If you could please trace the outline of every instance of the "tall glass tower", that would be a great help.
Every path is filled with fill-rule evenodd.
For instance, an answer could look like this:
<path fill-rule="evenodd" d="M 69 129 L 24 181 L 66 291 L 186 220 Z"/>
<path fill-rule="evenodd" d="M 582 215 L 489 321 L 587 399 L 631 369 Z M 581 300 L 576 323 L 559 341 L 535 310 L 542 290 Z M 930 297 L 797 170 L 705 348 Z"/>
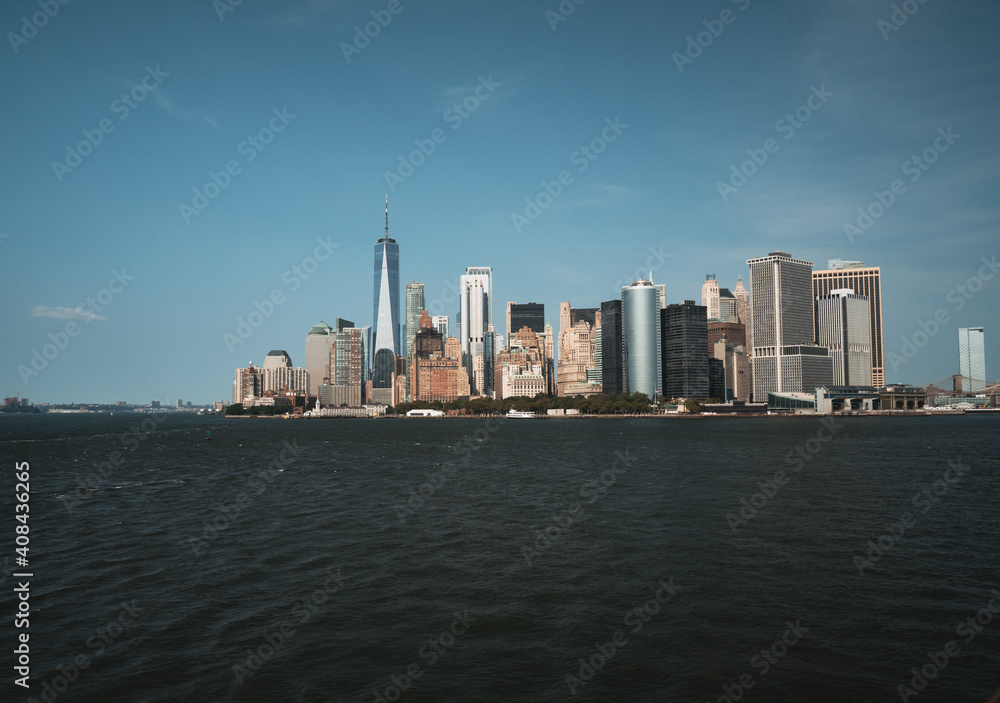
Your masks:
<path fill-rule="evenodd" d="M 962 390 L 970 392 L 983 391 L 986 387 L 984 328 L 978 327 L 976 328 L 959 328 L 959 337 L 960 367 Z"/>
<path fill-rule="evenodd" d="M 375 246 L 373 307 L 374 337 L 372 348 L 372 371 L 373 389 L 390 389 L 390 398 L 397 356 L 401 353 L 399 270 L 399 247 L 395 240 L 389 237 L 388 216 L 388 200 L 386 197 L 385 233 Z"/>
<path fill-rule="evenodd" d="M 652 401 L 662 388 L 661 332 L 660 295 L 653 283 L 647 280 L 637 280 L 631 286 L 622 287 L 622 321 L 625 392 L 631 393 L 638 392 L 646 394 Z"/>
<path fill-rule="evenodd" d="M 425 283 L 417 282 L 406 283 L 406 295 L 405 310 L 406 318 L 405 339 L 407 400 L 411 398 L 412 380 L 412 365 L 415 335 L 420 331 L 420 320 L 425 307 Z"/>

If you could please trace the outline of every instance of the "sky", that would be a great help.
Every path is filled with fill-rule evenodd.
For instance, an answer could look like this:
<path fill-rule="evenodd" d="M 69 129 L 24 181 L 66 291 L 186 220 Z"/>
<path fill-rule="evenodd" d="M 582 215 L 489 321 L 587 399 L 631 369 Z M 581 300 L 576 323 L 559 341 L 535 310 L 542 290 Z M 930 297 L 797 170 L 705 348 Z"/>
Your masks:
<path fill-rule="evenodd" d="M 389 196 L 390 234 L 400 244 L 400 282 L 424 281 L 428 310 L 456 316 L 449 288 L 470 265 L 493 267 L 496 328 L 502 333 L 506 301 L 541 302 L 557 328 L 559 302 L 595 308 L 640 274 L 666 284 L 668 301 L 698 300 L 707 273 L 729 288 L 748 276 L 746 260 L 780 250 L 825 268 L 828 259 L 860 260 L 881 267 L 888 382 L 925 385 L 959 373 L 958 328 L 985 327 L 987 379 L 1000 378 L 1000 236 L 1000 56 L 995 47 L 1000 5 L 970 0 L 859 0 L 779 1 L 432 0 L 178 0 L 172 3 L 11 0 L 0 9 L 2 111 L 0 197 L 0 391 L 39 403 L 191 400 L 197 405 L 230 398 L 234 370 L 281 348 L 301 367 L 309 327 L 339 317 L 371 325 L 374 245 L 383 234 L 385 197 Z"/>

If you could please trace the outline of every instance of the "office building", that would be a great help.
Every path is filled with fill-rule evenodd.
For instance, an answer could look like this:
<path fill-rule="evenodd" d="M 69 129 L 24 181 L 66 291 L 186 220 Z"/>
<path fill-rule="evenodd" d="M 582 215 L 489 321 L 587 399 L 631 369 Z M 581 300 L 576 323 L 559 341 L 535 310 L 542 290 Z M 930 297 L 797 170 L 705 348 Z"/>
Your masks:
<path fill-rule="evenodd" d="M 262 377 L 262 395 L 308 395 L 308 383 L 309 375 L 306 369 L 300 368 L 292 368 L 292 360 L 285 350 L 272 350 L 268 354 L 261 369 Z"/>
<path fill-rule="evenodd" d="M 683 398 L 706 399 L 710 398 L 709 356 L 707 346 L 707 307 L 696 305 L 694 301 L 685 301 L 681 304 L 673 304 L 661 311 L 662 394 L 668 398 Z"/>
<path fill-rule="evenodd" d="M 334 333 L 330 359 L 331 376 L 328 383 L 320 387 L 320 406 L 338 407 L 342 406 L 359 407 L 364 404 L 366 389 L 364 368 L 366 364 L 364 338 L 365 330 L 346 326 L 340 331 Z"/>
<path fill-rule="evenodd" d="M 474 385 L 474 368 L 475 356 L 482 353 L 485 334 L 493 323 L 492 278 L 492 269 L 488 267 L 469 267 L 464 275 L 460 276 L 460 298 L 459 325 L 462 354 L 462 362 L 469 374 L 470 385 Z"/>
<path fill-rule="evenodd" d="M 506 331 L 509 337 L 513 337 L 520 328 L 527 327 L 536 333 L 543 333 L 545 324 L 544 311 L 544 304 L 533 303 L 521 304 L 511 301 L 507 303 L 506 320 Z"/>
<path fill-rule="evenodd" d="M 417 282 L 406 283 L 405 324 L 405 346 L 406 368 L 411 367 L 413 350 L 413 338 L 419 330 L 419 323 L 425 307 L 425 287 L 423 283 Z M 406 378 L 406 398 L 410 399 L 411 381 L 407 373 Z"/>
<path fill-rule="evenodd" d="M 741 323 L 727 322 L 708 322 L 707 327 L 707 337 L 708 349 L 711 351 L 715 343 L 724 338 L 732 345 L 748 349 L 748 340 L 745 326 Z"/>
<path fill-rule="evenodd" d="M 819 345 L 828 348 L 833 362 L 833 385 L 865 387 L 872 385 L 871 339 L 870 335 L 869 302 L 866 297 L 855 295 L 851 289 L 832 291 L 830 295 L 818 297 L 816 301 L 816 322 Z"/>
<path fill-rule="evenodd" d="M 446 315 L 431 316 L 432 325 L 441 333 L 443 339 L 449 338 L 449 317 Z"/>
<path fill-rule="evenodd" d="M 459 340 L 454 338 L 443 341 L 440 333 L 432 323 L 430 316 L 424 311 L 419 322 L 420 327 L 414 339 L 414 353 L 409 372 L 413 379 L 411 388 L 412 400 L 424 402 L 439 401 L 443 403 L 470 397 L 470 385 L 467 371 L 460 362 L 461 348 Z"/>
<path fill-rule="evenodd" d="M 651 400 L 656 398 L 662 388 L 662 378 L 660 294 L 651 281 L 640 279 L 622 289 L 622 320 L 625 393 L 645 393 Z"/>
<path fill-rule="evenodd" d="M 385 233 L 375 246 L 373 304 L 374 338 L 372 348 L 372 399 L 374 403 L 391 405 L 394 394 L 396 358 L 402 353 L 400 315 L 399 270 L 399 245 L 389 236 L 388 213 L 388 203 L 386 199 Z"/>
<path fill-rule="evenodd" d="M 539 394 L 550 394 L 551 384 L 548 376 L 550 365 L 545 346 L 544 335 L 536 334 L 530 327 L 524 326 L 516 334 L 509 338 L 509 346 L 497 354 L 494 371 L 496 399 L 514 397 L 534 397 Z"/>
<path fill-rule="evenodd" d="M 309 380 L 308 395 L 314 397 L 318 396 L 319 385 L 329 384 L 330 372 L 329 360 L 330 356 L 330 349 L 333 343 L 334 330 L 324 322 L 321 322 L 311 328 L 307 335 L 305 345 L 305 368 L 309 374 Z"/>
<path fill-rule="evenodd" d="M 254 400 L 263 396 L 263 376 L 261 368 L 255 368 L 252 362 L 247 367 L 236 370 L 233 388 L 233 404 L 242 404 Z"/>
<path fill-rule="evenodd" d="M 601 371 L 603 393 L 609 395 L 621 395 L 624 391 L 623 357 L 622 307 L 622 300 L 614 300 L 601 303 L 601 309 L 602 324 L 601 329 L 602 352 Z"/>
<path fill-rule="evenodd" d="M 720 291 L 715 274 L 708 274 L 702 288 L 702 304 L 707 310 L 708 320 L 715 321 L 719 320 Z"/>
<path fill-rule="evenodd" d="M 723 395 L 711 394 L 727 403 L 738 401 L 745 403 L 750 402 L 752 391 L 752 379 L 750 369 L 750 361 L 744 347 L 731 344 L 723 337 L 712 345 L 711 359 L 719 360 L 723 363 L 724 385 L 725 391 Z"/>
<path fill-rule="evenodd" d="M 978 392 L 986 389 L 985 348 L 984 327 L 959 328 L 959 342 L 960 370 L 962 386 L 961 390 L 967 392 Z"/>
<path fill-rule="evenodd" d="M 587 373 L 595 368 L 596 340 L 600 330 L 600 309 L 573 309 L 568 301 L 560 304 L 560 329 L 557 372 L 557 388 L 559 397 L 569 397 L 594 395 L 602 392 L 599 384 L 591 384 Z"/>
<path fill-rule="evenodd" d="M 885 387 L 883 320 L 881 293 L 880 268 L 867 266 L 861 261 L 846 262 L 836 259 L 828 262 L 829 270 L 812 272 L 813 292 L 813 299 L 830 295 L 836 290 L 850 289 L 857 295 L 867 298 L 869 306 L 869 334 L 872 357 L 871 384 L 877 388 Z M 814 339 L 819 339 L 819 331 L 817 327 L 814 331 Z"/>
<path fill-rule="evenodd" d="M 751 305 L 752 327 L 752 370 L 754 387 L 753 400 L 764 403 L 771 393 L 811 393 L 816 387 L 832 385 L 832 361 L 826 348 L 815 345 L 812 263 L 794 259 L 784 252 L 772 252 L 768 256 L 748 260 L 752 296 Z"/>

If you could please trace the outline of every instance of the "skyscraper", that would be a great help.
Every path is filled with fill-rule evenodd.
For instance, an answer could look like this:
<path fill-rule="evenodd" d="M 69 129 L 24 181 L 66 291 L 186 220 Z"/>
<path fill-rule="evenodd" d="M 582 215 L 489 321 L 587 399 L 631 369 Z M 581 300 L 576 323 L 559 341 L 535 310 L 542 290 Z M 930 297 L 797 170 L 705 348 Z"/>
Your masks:
<path fill-rule="evenodd" d="M 619 395 L 624 392 L 623 359 L 622 300 L 617 300 L 603 302 L 601 306 L 602 372 L 602 385 L 603 393 L 610 395 Z"/>
<path fill-rule="evenodd" d="M 474 384 L 474 365 L 475 355 L 483 353 L 485 334 L 493 323 L 492 278 L 492 269 L 488 267 L 469 267 L 464 275 L 460 276 L 461 307 L 459 312 L 462 356 L 462 363 L 470 373 L 470 384 Z"/>
<path fill-rule="evenodd" d="M 737 284 L 733 290 L 733 294 L 736 299 L 737 313 L 737 321 L 745 326 L 747 342 L 750 340 L 751 334 L 750 292 L 745 288 L 741 275 L 738 279 Z M 749 346 L 747 350 L 749 353 Z"/>
<path fill-rule="evenodd" d="M 333 343 L 333 329 L 324 322 L 321 322 L 311 328 L 307 335 L 305 345 L 305 368 L 309 374 L 309 380 L 308 395 L 317 397 L 319 386 L 329 382 L 330 374 L 330 350 Z"/>
<path fill-rule="evenodd" d="M 625 393 L 645 393 L 651 400 L 657 396 L 662 387 L 661 333 L 660 295 L 652 282 L 640 279 L 622 289 L 622 321 Z"/>
<path fill-rule="evenodd" d="M 601 385 L 591 383 L 587 372 L 595 368 L 596 336 L 600 334 L 600 309 L 573 309 L 568 301 L 560 304 L 560 326 L 557 375 L 558 395 L 562 397 L 595 394 L 601 392 Z"/>
<path fill-rule="evenodd" d="M 752 301 L 752 364 L 755 402 L 768 402 L 768 393 L 799 392 L 813 392 L 816 387 L 832 385 L 832 363 L 828 350 L 815 344 L 814 309 L 812 290 L 812 263 L 794 259 L 784 252 L 772 252 L 767 256 L 749 260 Z"/>
<path fill-rule="evenodd" d="M 447 339 L 449 336 L 449 317 L 446 315 L 431 316 L 431 321 L 434 328 L 438 330 L 441 334 L 443 339 Z"/>
<path fill-rule="evenodd" d="M 855 295 L 851 289 L 833 290 L 830 295 L 818 297 L 816 303 L 816 323 L 818 331 L 818 343 L 829 349 L 833 362 L 833 384 L 839 386 L 871 386 L 871 348 L 869 310 L 869 303 L 866 297 Z"/>
<path fill-rule="evenodd" d="M 829 269 L 824 271 L 812 271 L 813 298 L 830 295 L 834 290 L 847 289 L 853 290 L 855 294 L 866 297 L 869 305 L 870 342 L 872 358 L 871 385 L 880 388 L 885 386 L 884 351 L 880 272 L 880 267 L 868 267 L 861 261 L 848 262 L 837 260 L 828 261 Z M 819 339 L 818 327 L 815 331 L 815 339 Z"/>
<path fill-rule="evenodd" d="M 707 309 L 708 320 L 715 321 L 719 321 L 720 307 L 720 290 L 714 274 L 708 274 L 702 288 L 702 306 Z"/>
<path fill-rule="evenodd" d="M 389 236 L 388 217 L 388 199 L 386 199 L 385 233 L 375 246 L 373 307 L 374 335 L 372 364 L 373 402 L 390 404 L 393 393 L 393 378 L 396 366 L 396 358 L 401 352 L 400 306 L 399 283 L 399 245 Z"/>
<path fill-rule="evenodd" d="M 681 304 L 673 304 L 660 311 L 661 317 L 662 394 L 668 398 L 686 398 L 709 399 L 709 357 L 707 345 L 707 307 L 696 305 L 694 301 L 685 301 Z"/>
<path fill-rule="evenodd" d="M 512 338 L 525 326 L 537 333 L 543 332 L 545 323 L 544 310 L 544 305 L 536 303 L 519 304 L 510 300 L 507 304 L 506 323 L 506 332 L 508 337 Z"/>
<path fill-rule="evenodd" d="M 425 307 L 424 284 L 419 282 L 406 283 L 406 320 L 405 339 L 406 369 L 410 368 L 412 364 L 413 348 L 413 340 L 420 328 L 420 320 Z M 411 386 L 411 378 L 407 372 L 406 390 L 407 400 L 410 396 Z"/>
<path fill-rule="evenodd" d="M 349 327 L 344 327 L 333 334 L 334 341 L 331 347 L 330 374 L 329 383 L 320 388 L 320 402 L 322 406 L 338 407 L 342 405 L 358 408 L 364 401 L 364 367 L 365 363 L 363 338 L 366 330 Z"/>
<path fill-rule="evenodd" d="M 962 377 L 962 390 L 969 392 L 983 391 L 987 386 L 986 380 L 984 328 L 978 327 L 976 328 L 959 328 L 959 337 L 960 373 Z"/>

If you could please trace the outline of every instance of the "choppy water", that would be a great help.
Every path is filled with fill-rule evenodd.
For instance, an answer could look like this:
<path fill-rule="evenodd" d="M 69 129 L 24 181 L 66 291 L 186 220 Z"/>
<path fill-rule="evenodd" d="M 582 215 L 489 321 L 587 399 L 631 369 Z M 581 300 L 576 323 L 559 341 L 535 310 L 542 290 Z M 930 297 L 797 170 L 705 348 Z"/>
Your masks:
<path fill-rule="evenodd" d="M 142 417 L 1 417 L 0 446 L 9 470 L 2 500 L 3 524 L 13 526 L 14 460 L 31 462 L 31 693 L 13 686 L 13 529 L 2 548 L 4 700 L 261 702 L 430 701 L 726 701 L 726 692 L 745 701 L 892 701 L 922 667 L 935 676 L 912 701 L 985 701 L 1000 684 L 1000 617 L 1000 592 L 1000 555 L 998 419 L 993 417 L 844 419 L 831 439 L 818 419 L 484 420 L 289 421 L 168 416 L 126 437 Z M 953 641 L 962 653 L 936 674 L 928 659 Z M 870 552 L 871 564 L 856 562 L 880 537 L 885 553 Z M 983 608 L 980 629 L 956 629 Z M 739 519 L 742 498 L 759 508 Z M 770 484 L 778 470 L 788 473 L 785 485 Z"/>

